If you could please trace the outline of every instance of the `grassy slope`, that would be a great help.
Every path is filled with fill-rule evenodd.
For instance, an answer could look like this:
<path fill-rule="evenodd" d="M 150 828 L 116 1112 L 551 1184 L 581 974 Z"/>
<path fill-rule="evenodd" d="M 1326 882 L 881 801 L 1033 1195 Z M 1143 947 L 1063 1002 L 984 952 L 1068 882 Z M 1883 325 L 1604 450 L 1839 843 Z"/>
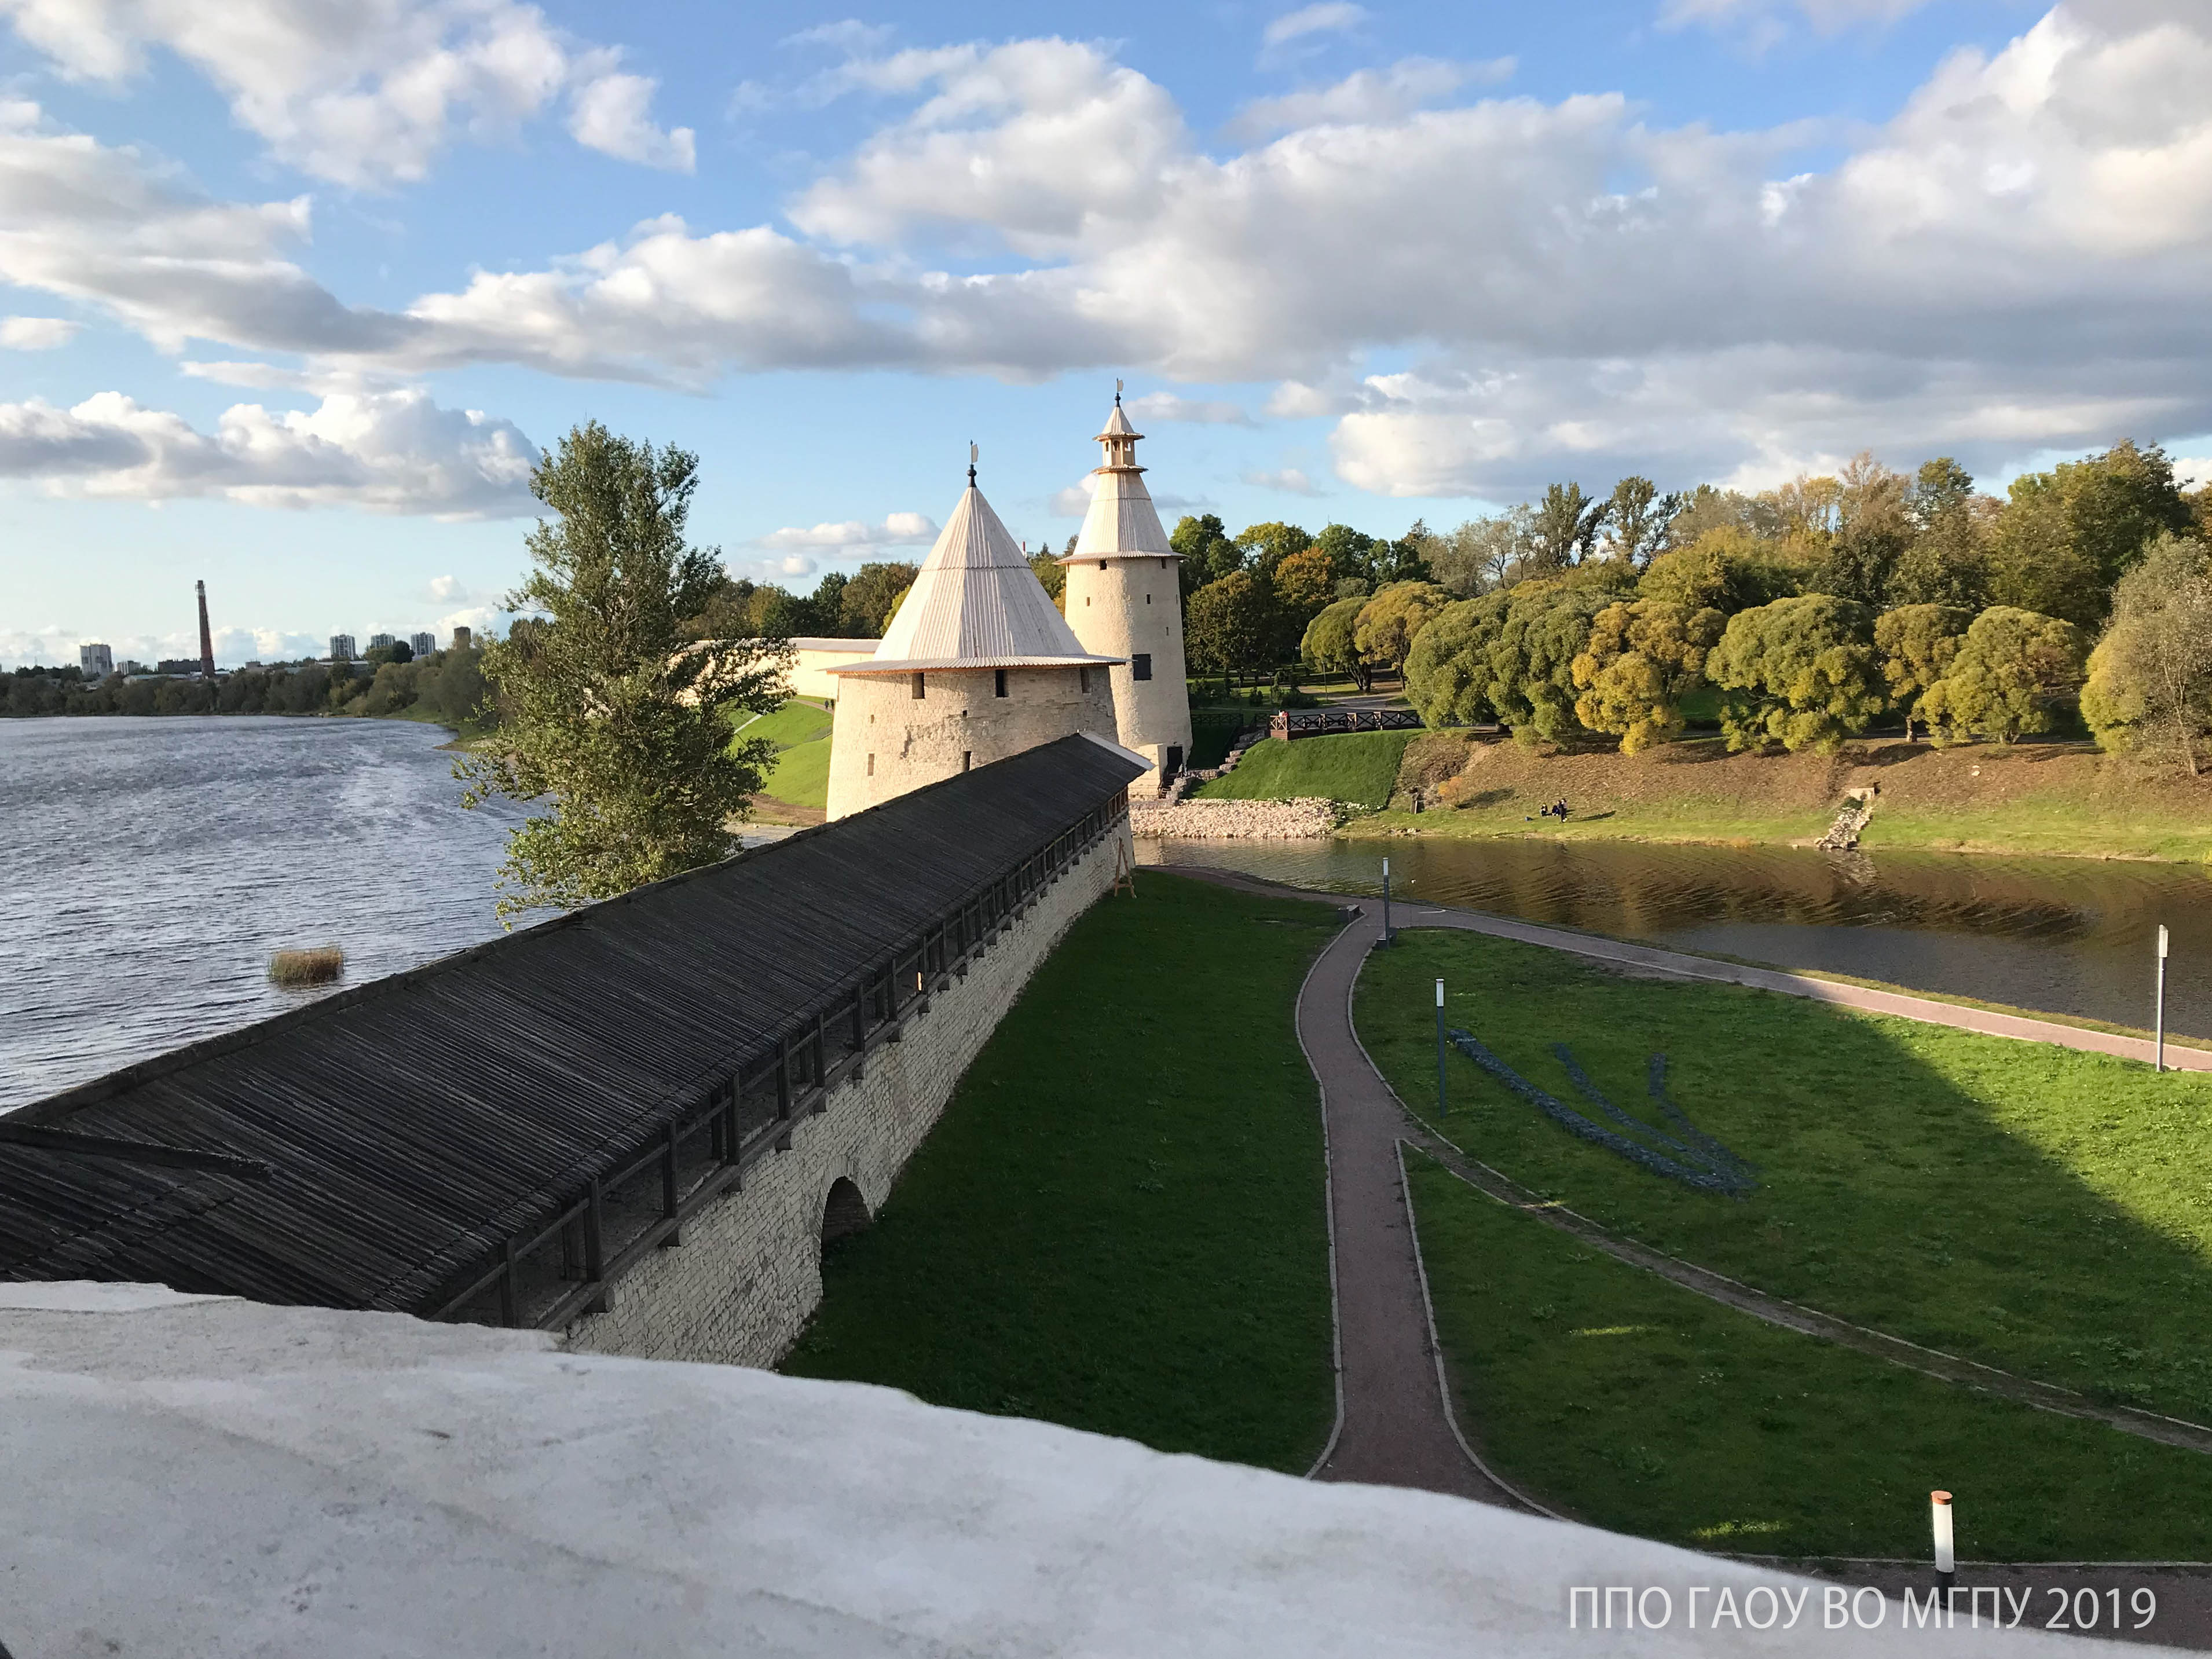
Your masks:
<path fill-rule="evenodd" d="M 1285 799 L 1325 797 L 1371 808 L 1382 806 L 1389 798 L 1405 747 L 1414 734 L 1410 732 L 1340 733 L 1290 741 L 1270 738 L 1251 747 L 1234 771 L 1197 789 L 1197 795 L 1215 799 Z"/>
<path fill-rule="evenodd" d="M 1926 1547 L 1928 1490 L 1955 1490 L 1960 1556 L 1983 1559 L 2204 1559 L 2212 1545 L 2212 1458 L 1992 1398 L 1759 1322 L 1616 1261 L 1489 1199 L 1415 1153 L 1407 1166 L 1439 1331 L 1468 1423 L 1499 1471 L 1549 1502 L 1597 1524 L 1699 1547 L 1781 1555 L 1921 1556 Z"/>
<path fill-rule="evenodd" d="M 1764 1167 L 1762 1188 L 1741 1202 L 1693 1192 L 1572 1137 L 1454 1054 L 1448 1134 L 1478 1158 L 1608 1226 L 1774 1292 L 1917 1341 L 2100 1395 L 2212 1423 L 2212 1363 L 2201 1338 L 2212 1322 L 2212 1076 L 2153 1073 L 2130 1062 L 1861 1014 L 1743 988 L 1631 980 L 1536 947 L 1436 931 L 1409 931 L 1364 973 L 1357 1010 L 1364 1040 L 1409 1105 L 1434 1109 L 1432 980 L 1446 978 L 1452 1022 L 1474 1030 L 1527 1079 L 1573 1104 L 1578 1099 L 1550 1046 L 1564 1041 L 1616 1103 L 1649 1120 L 1645 1064 L 1655 1050 L 1668 1054 L 1671 1095 L 1697 1124 Z"/>
<path fill-rule="evenodd" d="M 830 755 L 830 742 L 826 737 L 782 750 L 764 783 L 763 793 L 793 805 L 826 809 L 827 787 Z"/>
<path fill-rule="evenodd" d="M 738 735 L 746 739 L 767 738 L 781 748 L 788 748 L 827 737 L 831 728 L 832 713 L 817 703 L 792 698 L 772 714 L 750 720 L 739 729 Z"/>
<path fill-rule="evenodd" d="M 2148 775 L 2079 746 L 1978 744 L 1944 750 L 1896 740 L 1850 744 L 1837 756 L 1729 756 L 1717 738 L 1681 741 L 1632 758 L 1614 753 L 1540 755 L 1506 740 L 1479 742 L 1462 787 L 1468 805 L 1415 816 L 1397 811 L 1361 823 L 1361 830 L 1418 828 L 1423 834 L 1481 836 L 1532 834 L 1686 841 L 1807 842 L 1822 833 L 1846 788 L 1879 783 L 1882 798 L 1862 846 L 2199 860 L 2212 855 L 2212 781 Z M 1566 826 L 1528 823 L 1536 807 L 1564 796 L 1576 815 Z"/>
<path fill-rule="evenodd" d="M 1220 1458 L 1301 1471 L 1321 1449 L 1334 1412 L 1330 1299 L 1318 1100 L 1294 1037 L 1294 994 L 1310 960 L 1339 924 L 1319 905 L 1259 900 L 1146 871 L 1137 897 L 1104 900 L 1077 924 L 988 1044 L 873 1226 L 830 1252 L 823 1307 L 783 1368 L 796 1374 L 887 1382 L 941 1405 L 1043 1419 Z"/>

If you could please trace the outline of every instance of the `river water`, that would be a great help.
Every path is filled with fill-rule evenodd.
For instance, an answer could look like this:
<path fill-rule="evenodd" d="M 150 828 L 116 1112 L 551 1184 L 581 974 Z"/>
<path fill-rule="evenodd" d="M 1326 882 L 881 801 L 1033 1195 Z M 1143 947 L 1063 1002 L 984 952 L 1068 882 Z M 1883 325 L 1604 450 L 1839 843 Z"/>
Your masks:
<path fill-rule="evenodd" d="M 442 727 L 397 720 L 285 718 L 96 717 L 0 720 L 0 1111 L 167 1049 L 263 1018 L 318 994 L 279 990 L 266 982 L 266 959 L 276 949 L 337 942 L 345 951 L 348 985 L 392 973 L 497 935 L 494 879 L 508 830 L 526 814 L 507 802 L 464 811 Z"/>
<path fill-rule="evenodd" d="M 1813 849 L 1726 848 L 1530 839 L 1140 842 L 1142 861 L 1226 867 L 1299 886 L 1365 894 L 1381 892 L 1382 858 L 1390 859 L 1394 897 L 1460 906 L 1603 934 L 1790 968 L 1818 969 L 2021 1007 L 2148 1028 L 2154 1019 L 2155 928 L 2170 928 L 2166 1015 L 2169 1030 L 2212 1039 L 2212 866 L 1916 853 L 1825 854 Z"/>

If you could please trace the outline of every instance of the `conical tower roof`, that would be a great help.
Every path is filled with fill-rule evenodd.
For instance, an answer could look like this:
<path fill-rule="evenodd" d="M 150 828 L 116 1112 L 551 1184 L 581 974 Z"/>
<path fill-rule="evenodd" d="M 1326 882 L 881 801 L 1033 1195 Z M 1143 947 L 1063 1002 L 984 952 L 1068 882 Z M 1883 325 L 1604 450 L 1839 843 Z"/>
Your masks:
<path fill-rule="evenodd" d="M 1056 608 L 1004 526 L 971 479 L 872 658 L 830 669 L 836 675 L 953 669 L 1112 665 L 1124 659 L 1088 653 Z"/>
<path fill-rule="evenodd" d="M 1097 437 L 1104 453 L 1103 463 L 1093 471 L 1093 491 L 1074 552 L 1060 561 L 1065 564 L 1084 560 L 1176 557 L 1134 458 L 1134 445 L 1142 436 L 1128 421 L 1118 392 L 1105 428 Z"/>

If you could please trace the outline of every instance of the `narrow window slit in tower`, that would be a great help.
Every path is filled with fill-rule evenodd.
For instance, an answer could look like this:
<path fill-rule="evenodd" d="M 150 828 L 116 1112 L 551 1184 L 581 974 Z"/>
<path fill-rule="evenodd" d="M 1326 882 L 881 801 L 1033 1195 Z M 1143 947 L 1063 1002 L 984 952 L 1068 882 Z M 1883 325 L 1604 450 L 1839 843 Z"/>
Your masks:
<path fill-rule="evenodd" d="M 963 774 L 972 769 L 972 751 L 963 751 L 962 769 Z"/>
<path fill-rule="evenodd" d="M 994 672 L 994 696 L 998 698 L 1005 698 L 1008 696 L 1007 683 L 1007 671 L 1002 668 Z"/>
<path fill-rule="evenodd" d="M 875 757 L 872 752 L 866 756 L 866 775 L 872 777 L 874 774 L 874 762 Z"/>
<path fill-rule="evenodd" d="M 911 697 L 919 700 L 925 698 L 925 674 L 921 672 L 915 672 L 911 678 Z"/>

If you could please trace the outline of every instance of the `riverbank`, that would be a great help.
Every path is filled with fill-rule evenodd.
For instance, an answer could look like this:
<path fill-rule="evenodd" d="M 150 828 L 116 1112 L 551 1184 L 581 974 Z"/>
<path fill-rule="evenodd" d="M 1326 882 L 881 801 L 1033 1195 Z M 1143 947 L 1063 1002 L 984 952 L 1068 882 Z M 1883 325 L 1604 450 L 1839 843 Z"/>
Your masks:
<path fill-rule="evenodd" d="M 1859 848 L 2184 861 L 2212 859 L 2212 781 L 2153 775 L 2082 744 L 1975 744 L 1945 750 L 1893 739 L 1850 743 L 1836 755 L 1729 755 L 1719 738 L 1680 741 L 1634 757 L 1614 753 L 1539 752 L 1501 738 L 1472 738 L 1461 767 L 1436 754 L 1433 734 L 1409 747 L 1389 807 L 1347 823 L 1346 836 L 1541 837 L 1748 845 L 1809 846 L 1825 832 L 1849 789 L 1878 788 L 1875 815 L 1861 836 Z M 1566 821 L 1537 817 L 1540 810 L 1563 799 L 1571 809 Z M 1322 737 L 1285 746 L 1292 750 L 1346 740 Z M 1412 811 L 1413 787 L 1422 787 L 1429 810 Z"/>

